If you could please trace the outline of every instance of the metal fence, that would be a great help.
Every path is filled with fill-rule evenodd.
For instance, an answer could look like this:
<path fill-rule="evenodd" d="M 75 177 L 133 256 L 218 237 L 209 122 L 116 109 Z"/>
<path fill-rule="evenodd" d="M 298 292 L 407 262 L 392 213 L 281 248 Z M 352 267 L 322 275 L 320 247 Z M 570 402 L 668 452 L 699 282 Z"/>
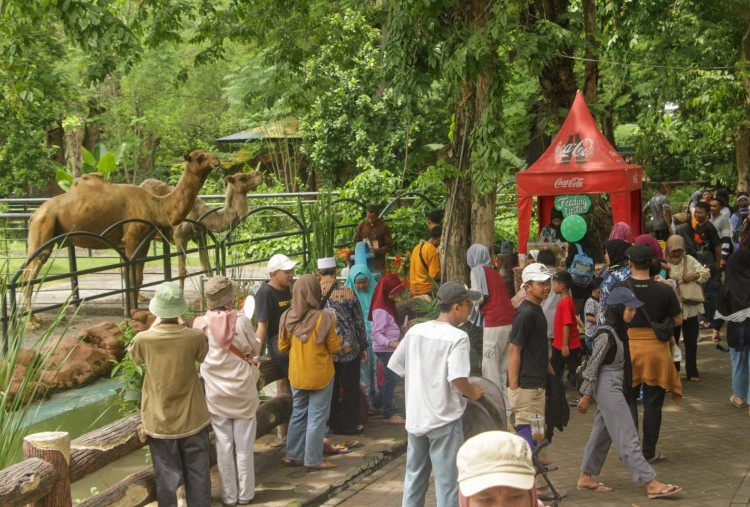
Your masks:
<path fill-rule="evenodd" d="M 0 310 L 4 346 L 8 346 L 9 326 L 21 325 L 29 314 L 58 309 L 69 304 L 77 306 L 84 302 L 121 294 L 125 316 L 129 316 L 131 309 L 137 308 L 139 289 L 154 286 L 165 280 L 177 280 L 199 275 L 211 275 L 205 268 L 182 276 L 172 274 L 173 258 L 181 254 L 188 255 L 200 252 L 198 247 L 188 248 L 183 252 L 174 251 L 159 229 L 152 224 L 131 218 L 114 224 L 100 235 L 87 232 L 73 232 L 52 238 L 29 255 L 19 269 L 5 276 L 2 306 Z M 303 222 L 290 208 L 299 206 L 298 199 L 305 199 L 308 204 L 319 194 L 310 192 L 291 194 L 250 194 L 250 199 L 272 199 L 275 204 L 255 206 L 238 223 L 223 234 L 215 233 L 207 229 L 200 221 L 207 215 L 191 223 L 204 232 L 208 240 L 205 246 L 213 260 L 212 271 L 224 274 L 229 270 L 266 262 L 271 255 L 254 258 L 231 255 L 251 243 L 284 238 L 301 237 L 301 249 L 283 252 L 292 257 L 301 257 L 303 265 L 307 265 L 311 255 L 308 240 L 313 225 Z M 114 243 L 107 238 L 114 229 L 133 222 L 144 222 L 152 229 L 131 255 L 127 256 L 121 245 Z M 48 247 L 53 247 L 53 255 L 57 258 L 66 257 L 67 269 L 64 273 L 42 275 L 24 282 L 23 277 L 27 265 L 45 252 Z M 22 301 L 27 290 L 37 288 L 41 285 L 65 280 L 69 281 L 69 296 L 62 301 L 47 302 L 43 304 L 32 303 L 29 310 Z M 44 199 L 3 199 L 0 204 L 13 205 L 15 213 L 4 213 L 0 218 L 7 222 L 24 223 L 23 227 L 10 228 L 25 240 L 28 232 L 28 222 L 32 209 L 42 203 Z M 103 249 L 114 252 L 111 263 L 84 269 L 77 268 L 80 255 L 92 255 L 90 250 L 77 248 L 71 243 L 77 238 L 85 238 L 99 242 Z M 119 270 L 122 274 L 120 287 L 111 287 L 83 297 L 80 288 L 81 277 L 105 274 L 109 277 Z M 285 221 L 293 225 L 286 229 L 245 237 L 237 230 L 245 223 L 266 218 Z M 159 280 L 136 284 L 136 268 L 156 261 L 161 265 Z M 395 197 L 383 210 L 381 216 L 395 207 L 407 205 L 423 198 L 434 208 L 434 203 L 424 194 L 408 192 Z M 337 206 L 344 202 L 350 202 L 360 208 L 362 217 L 366 207 L 364 203 L 351 199 L 341 199 L 332 202 L 330 206 Z M 336 225 L 338 230 L 356 227 L 357 222 Z M 224 196 L 201 196 L 206 201 L 223 200 Z M 150 244 L 159 245 L 149 254 Z M 6 237 L 6 253 L 10 251 L 8 247 Z"/>

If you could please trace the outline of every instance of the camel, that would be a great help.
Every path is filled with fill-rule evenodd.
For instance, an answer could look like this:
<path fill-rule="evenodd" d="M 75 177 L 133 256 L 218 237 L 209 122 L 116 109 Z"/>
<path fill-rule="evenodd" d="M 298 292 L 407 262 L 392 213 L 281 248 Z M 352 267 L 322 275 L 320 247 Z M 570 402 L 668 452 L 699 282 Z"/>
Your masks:
<path fill-rule="evenodd" d="M 173 191 L 163 196 L 156 196 L 136 185 L 110 183 L 97 173 L 86 174 L 74 182 L 66 193 L 53 197 L 41 205 L 33 214 L 29 222 L 28 249 L 29 256 L 44 243 L 57 236 L 76 231 L 82 231 L 100 234 L 113 224 L 126 219 L 139 219 L 150 222 L 160 228 L 170 228 L 182 222 L 191 210 L 194 202 L 210 171 L 220 166 L 216 154 L 196 150 L 184 156 L 186 163 L 182 176 Z M 134 222 L 114 229 L 107 236 L 108 240 L 123 246 L 126 255 L 131 258 L 138 246 L 152 229 L 145 224 Z M 37 277 L 41 268 L 51 254 L 53 246 L 51 244 L 43 253 L 28 262 L 23 279 L 29 281 Z M 105 244 L 92 238 L 74 237 L 64 243 L 95 250 L 108 248 Z M 140 286 L 143 279 L 143 264 L 139 262 L 136 266 L 135 283 Z M 31 309 L 32 287 L 30 282 L 25 290 L 26 309 Z M 31 327 L 38 327 L 38 317 L 31 315 L 29 323 Z M 146 256 L 146 248 L 141 255 Z M 136 303 L 131 294 L 131 302 Z"/>
<path fill-rule="evenodd" d="M 264 181 L 261 173 L 254 171 L 249 173 L 241 172 L 226 176 L 224 180 L 227 185 L 224 207 L 204 217 L 201 222 L 210 232 L 222 232 L 237 224 L 241 219 L 247 215 L 248 209 L 247 193 L 257 188 Z M 185 262 L 185 251 L 190 240 L 194 240 L 198 244 L 201 265 L 207 273 L 211 274 L 211 266 L 206 245 L 206 235 L 204 229 L 187 222 L 183 222 L 172 228 L 171 235 L 167 235 L 167 239 L 176 246 L 178 253 L 180 284 L 184 288 L 184 277 L 187 273 Z M 172 191 L 172 187 L 161 181 L 154 179 L 146 179 L 139 186 L 158 196 L 165 195 Z M 194 205 L 187 218 L 193 220 L 197 220 L 206 213 L 212 210 L 202 199 L 196 198 Z"/>

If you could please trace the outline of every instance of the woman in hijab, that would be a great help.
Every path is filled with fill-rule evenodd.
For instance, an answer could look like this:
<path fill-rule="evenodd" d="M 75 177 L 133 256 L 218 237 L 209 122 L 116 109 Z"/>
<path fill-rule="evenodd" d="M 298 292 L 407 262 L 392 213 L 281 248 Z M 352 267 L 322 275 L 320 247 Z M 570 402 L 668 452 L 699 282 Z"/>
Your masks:
<path fill-rule="evenodd" d="M 282 314 L 279 325 L 279 348 L 281 352 L 289 351 L 289 381 L 292 388 L 293 408 L 288 427 L 286 456 L 280 461 L 287 466 L 304 466 L 310 471 L 334 468 L 335 464 L 322 460 L 325 427 L 331 404 L 334 370 L 332 354 L 338 352 L 341 346 L 341 339 L 336 333 L 336 315 L 320 309 L 321 290 L 318 278 L 310 273 L 301 276 L 293 286 L 291 307 Z"/>
<path fill-rule="evenodd" d="M 371 301 L 375 290 L 376 282 L 373 273 L 364 265 L 355 265 L 350 268 L 348 277 L 345 285 L 353 289 L 358 298 L 362 311 L 364 317 L 368 343 L 367 356 L 367 361 L 361 362 L 360 381 L 361 386 L 369 407 L 373 408 L 378 396 L 379 392 L 377 384 L 378 373 L 377 372 L 377 364 L 378 360 L 373 350 L 373 345 L 371 333 L 371 321 L 367 319 L 370 312 Z"/>
<path fill-rule="evenodd" d="M 483 298 L 476 302 L 469 319 L 474 325 L 483 329 L 482 376 L 496 384 L 501 391 L 506 409 L 510 408 L 507 396 L 507 378 L 509 342 L 514 310 L 506 285 L 497 270 L 494 269 L 488 248 L 481 244 L 473 244 L 467 251 L 467 263 L 470 269 L 471 288 L 481 293 Z"/>
<path fill-rule="evenodd" d="M 209 309 L 206 314 L 195 319 L 193 327 L 202 330 L 208 337 L 209 351 L 200 368 L 204 384 L 206 400 L 215 435 L 218 468 L 221 486 L 222 501 L 226 505 L 249 503 L 254 497 L 255 482 L 253 449 L 256 436 L 256 413 L 259 403 L 255 378 L 245 357 L 252 357 L 260 353 L 261 346 L 256 336 L 249 317 L 231 308 L 239 285 L 223 276 L 214 276 L 206 283 L 204 291 Z"/>
<path fill-rule="evenodd" d="M 666 246 L 666 257 L 670 267 L 670 278 L 678 283 L 678 288 L 686 284 L 696 282 L 702 286 L 710 277 L 710 270 L 703 265 L 693 257 L 685 253 L 684 237 L 677 235 L 673 235 L 668 238 Z M 699 316 L 704 313 L 704 307 L 702 302 L 692 302 L 681 300 L 683 320 L 681 327 L 675 327 L 674 335 L 677 344 L 679 344 L 681 329 L 685 346 L 685 365 L 687 378 L 691 381 L 697 381 L 699 377 L 697 366 L 697 343 L 699 332 Z"/>
<path fill-rule="evenodd" d="M 593 480 L 592 476 L 600 474 L 610 447 L 613 442 L 622 461 L 630 473 L 633 480 L 646 484 L 646 491 L 649 498 L 660 498 L 672 495 L 680 491 L 680 487 L 662 483 L 656 480 L 656 473 L 643 456 L 637 430 L 630 415 L 630 409 L 624 393 L 629 384 L 626 357 L 627 342 L 620 337 L 627 337 L 627 325 L 635 318 L 636 309 L 644 305 L 627 287 L 617 287 L 610 293 L 610 303 L 605 313 L 604 323 L 599 328 L 593 343 L 593 352 L 583 373 L 582 396 L 577 408 L 584 415 L 587 411 L 593 395 L 596 399 L 597 407 L 593 428 L 585 450 L 577 490 L 608 492 L 611 488 Z"/>
<path fill-rule="evenodd" d="M 607 300 L 610 291 L 615 283 L 629 279 L 631 274 L 625 252 L 631 245 L 626 241 L 618 239 L 612 239 L 604 243 L 605 255 L 605 262 L 607 265 L 607 271 L 601 275 L 603 279 L 600 285 L 600 311 L 598 320 L 599 324 L 603 323 Z"/>
<path fill-rule="evenodd" d="M 394 350 L 399 346 L 402 330 L 398 322 L 399 317 L 395 302 L 399 294 L 403 289 L 403 285 L 396 274 L 388 274 L 383 277 L 375 288 L 368 317 L 372 324 L 372 333 L 373 349 L 382 365 L 384 379 L 380 394 L 383 413 L 383 421 L 390 424 L 405 424 L 405 419 L 394 414 L 394 390 L 400 379 L 398 375 L 387 367 Z"/>
<path fill-rule="evenodd" d="M 608 240 L 622 240 L 628 242 L 633 241 L 633 235 L 631 227 L 627 223 L 623 222 L 619 222 L 614 225 L 612 230 L 609 236 Z"/>
<path fill-rule="evenodd" d="M 563 239 L 562 234 L 560 229 L 563 218 L 562 212 L 554 208 L 550 211 L 550 224 L 541 229 L 540 236 L 540 242 L 549 242 L 562 241 Z"/>
<path fill-rule="evenodd" d="M 725 282 L 719 293 L 717 305 L 717 319 L 727 320 L 726 335 L 732 361 L 732 375 L 733 393 L 729 401 L 736 407 L 742 407 L 748 404 L 748 393 L 750 378 L 750 289 L 750 245 L 747 240 L 750 239 L 750 222 L 745 227 L 740 242 L 741 248 L 729 257 L 725 270 Z M 720 330 L 716 329 L 713 334 L 714 341 L 718 343 L 721 337 Z M 720 327 L 722 323 L 717 321 L 716 326 Z"/>

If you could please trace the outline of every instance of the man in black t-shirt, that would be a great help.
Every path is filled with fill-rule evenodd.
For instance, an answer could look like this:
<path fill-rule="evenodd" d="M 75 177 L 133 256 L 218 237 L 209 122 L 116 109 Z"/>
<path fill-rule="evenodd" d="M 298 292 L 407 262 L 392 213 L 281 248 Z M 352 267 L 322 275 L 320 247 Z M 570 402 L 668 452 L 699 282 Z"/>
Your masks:
<path fill-rule="evenodd" d="M 293 269 L 298 263 L 290 260 L 286 255 L 278 254 L 269 259 L 268 267 L 270 281 L 262 285 L 255 295 L 255 309 L 257 321 L 257 328 L 256 335 L 260 341 L 262 349 L 264 343 L 268 342 L 268 351 L 272 358 L 276 360 L 284 372 L 286 377 L 288 374 L 288 353 L 281 353 L 278 348 L 278 339 L 279 323 L 282 313 L 290 307 L 291 299 L 291 293 L 290 289 L 293 279 Z"/>
<path fill-rule="evenodd" d="M 630 288 L 639 300 L 646 304 L 637 312 L 628 329 L 629 348 L 632 365 L 632 386 L 636 391 L 643 387 L 643 432 L 642 449 L 645 459 L 651 463 L 662 461 L 665 457 L 656 453 L 656 445 L 659 436 L 662 413 L 662 407 L 666 390 L 671 391 L 674 401 L 678 402 L 681 397 L 682 389 L 671 355 L 670 341 L 660 341 L 649 322 L 660 323 L 670 318 L 674 328 L 682 324 L 681 306 L 671 286 L 651 279 L 649 275 L 649 267 L 654 254 L 648 245 L 638 244 L 626 250 L 632 275 L 631 279 L 616 283 L 613 287 L 624 286 Z M 633 399 L 629 397 L 629 403 L 636 427 L 638 426 L 637 409 Z"/>
<path fill-rule="evenodd" d="M 548 354 L 547 322 L 540 303 L 549 296 L 551 288 L 551 273 L 543 264 L 533 263 L 525 267 L 522 274 L 523 286 L 526 292 L 526 297 L 516 309 L 511 329 L 508 362 L 508 371 L 509 385 L 508 394 L 510 405 L 514 412 L 516 433 L 528 441 L 533 450 L 534 446 L 531 430 L 531 418 L 535 415 L 544 416 L 547 373 L 553 373 Z M 546 485 L 543 480 L 537 482 L 538 493 L 544 493 Z"/>

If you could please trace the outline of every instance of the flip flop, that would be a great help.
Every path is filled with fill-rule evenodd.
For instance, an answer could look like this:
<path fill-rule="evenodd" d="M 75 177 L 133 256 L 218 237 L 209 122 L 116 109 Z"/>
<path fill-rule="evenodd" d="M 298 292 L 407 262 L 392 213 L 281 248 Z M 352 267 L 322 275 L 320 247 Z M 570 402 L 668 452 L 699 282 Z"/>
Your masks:
<path fill-rule="evenodd" d="M 401 424 L 401 425 L 405 424 L 406 420 L 398 416 L 393 415 L 390 419 L 383 419 L 382 423 L 391 424 Z"/>
<path fill-rule="evenodd" d="M 648 493 L 648 498 L 651 499 L 662 498 L 670 496 L 675 494 L 681 491 L 681 487 L 675 485 L 667 484 L 666 488 L 657 493 Z"/>
<path fill-rule="evenodd" d="M 336 467 L 337 466 L 333 463 L 324 461 L 319 464 L 320 465 L 312 466 L 307 466 L 305 467 L 308 472 L 318 471 L 331 469 Z"/>
<path fill-rule="evenodd" d="M 365 444 L 357 440 L 350 440 L 352 441 L 347 441 L 341 444 L 351 450 L 352 449 L 360 448 L 365 446 Z"/>
<path fill-rule="evenodd" d="M 324 451 L 325 456 L 326 455 L 340 455 L 347 454 L 352 452 L 351 449 L 345 446 L 341 445 L 334 445 L 334 447 L 339 447 L 339 449 L 335 449 L 328 451 Z"/>
<path fill-rule="evenodd" d="M 303 465 L 302 461 L 293 460 L 285 457 L 284 456 L 281 460 L 282 465 L 290 467 L 298 467 Z"/>
<path fill-rule="evenodd" d="M 746 405 L 743 403 L 739 403 L 734 400 L 738 399 L 733 395 L 730 395 L 730 402 L 734 407 L 738 408 L 742 408 Z"/>
<path fill-rule="evenodd" d="M 601 482 L 594 485 L 583 486 L 577 485 L 577 489 L 580 491 L 587 491 L 608 492 L 612 491 L 612 488 L 605 485 Z"/>
<path fill-rule="evenodd" d="M 665 460 L 666 460 L 666 456 L 665 456 L 661 454 L 656 454 L 651 458 L 646 461 L 650 464 L 653 464 L 661 462 Z"/>
<path fill-rule="evenodd" d="M 692 382 L 699 382 L 700 380 L 700 378 L 698 377 L 689 377 L 689 381 Z"/>

